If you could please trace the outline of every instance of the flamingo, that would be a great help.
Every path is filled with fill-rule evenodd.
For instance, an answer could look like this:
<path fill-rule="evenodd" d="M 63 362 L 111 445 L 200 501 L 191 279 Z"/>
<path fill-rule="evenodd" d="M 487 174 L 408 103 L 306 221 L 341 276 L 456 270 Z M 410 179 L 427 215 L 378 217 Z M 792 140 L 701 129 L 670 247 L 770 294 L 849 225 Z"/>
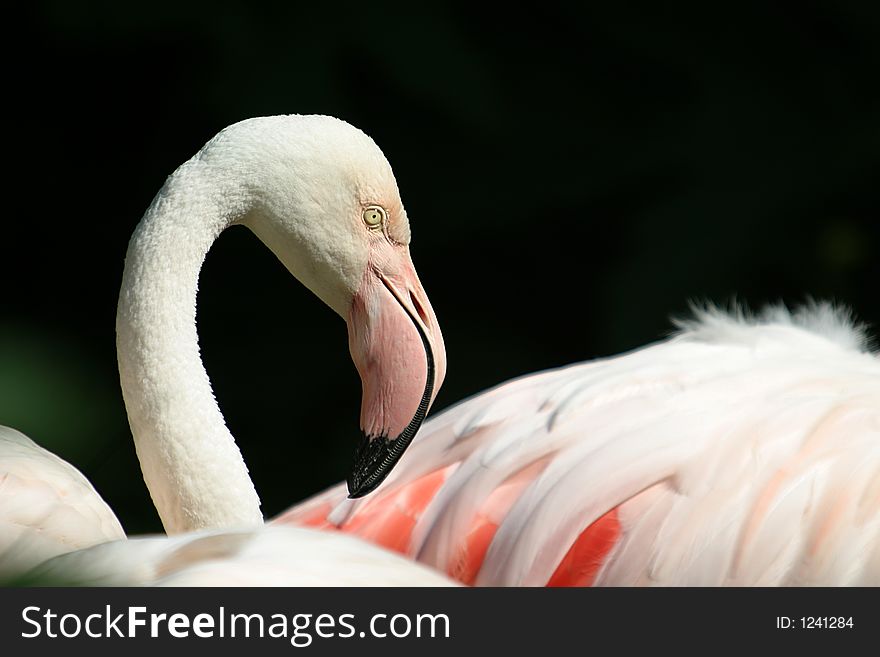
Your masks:
<path fill-rule="evenodd" d="M 390 165 L 374 142 L 361 131 L 333 117 L 293 115 L 249 119 L 224 129 L 169 177 L 140 221 L 129 243 L 117 311 L 117 347 L 121 388 L 145 481 L 168 536 L 127 540 L 115 515 L 81 473 L 22 434 L 4 427 L 0 434 L 0 574 L 13 575 L 36 565 L 35 573 L 84 583 L 261 584 L 449 584 L 447 577 L 360 540 L 291 527 L 265 527 L 258 497 L 244 462 L 217 405 L 199 353 L 195 314 L 198 274 L 209 247 L 224 229 L 237 223 L 248 227 L 272 250 L 290 272 L 347 321 L 351 355 L 363 381 L 361 424 L 364 434 L 348 484 L 361 496 L 379 485 L 411 441 L 441 385 L 445 372 L 445 351 L 437 320 L 410 259 L 408 221 Z"/>
<path fill-rule="evenodd" d="M 403 553 L 469 584 L 494 586 L 685 585 L 880 585 L 880 356 L 871 352 L 864 328 L 854 323 L 848 312 L 829 303 L 810 303 L 792 312 L 778 305 L 753 316 L 735 308 L 728 313 L 710 305 L 698 309 L 667 339 L 621 356 L 578 364 L 515 379 L 465 401 L 430 419 L 388 480 L 368 499 L 348 499 L 344 483 L 283 514 L 277 521 L 346 532 Z"/>

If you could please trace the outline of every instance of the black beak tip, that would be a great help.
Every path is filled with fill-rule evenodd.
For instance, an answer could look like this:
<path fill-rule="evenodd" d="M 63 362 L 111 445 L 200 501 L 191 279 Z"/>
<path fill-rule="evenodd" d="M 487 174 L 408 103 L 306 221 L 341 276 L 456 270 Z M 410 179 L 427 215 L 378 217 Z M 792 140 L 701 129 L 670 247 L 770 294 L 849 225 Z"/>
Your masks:
<path fill-rule="evenodd" d="M 350 499 L 355 499 L 365 496 L 377 488 L 388 475 L 397 459 L 393 455 L 392 442 L 383 436 L 371 437 L 364 435 L 360 440 L 355 455 L 353 467 L 347 479 L 347 485 Z"/>
<path fill-rule="evenodd" d="M 348 498 L 351 499 L 357 499 L 365 496 L 373 490 L 375 489 L 375 486 L 371 487 L 365 485 L 364 479 L 360 472 L 353 470 L 347 478 Z"/>
<path fill-rule="evenodd" d="M 352 477 L 347 478 L 348 493 L 348 499 L 357 499 L 363 497 L 371 491 L 359 485 L 354 481 Z"/>

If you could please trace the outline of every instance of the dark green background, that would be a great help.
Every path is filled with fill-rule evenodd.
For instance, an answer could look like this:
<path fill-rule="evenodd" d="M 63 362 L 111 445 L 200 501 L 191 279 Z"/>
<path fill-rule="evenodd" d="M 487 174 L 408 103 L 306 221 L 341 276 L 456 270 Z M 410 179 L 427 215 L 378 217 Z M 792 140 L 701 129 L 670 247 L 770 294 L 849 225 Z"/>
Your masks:
<path fill-rule="evenodd" d="M 413 228 L 413 257 L 447 338 L 449 372 L 436 409 L 515 375 L 632 348 L 662 336 L 690 299 L 797 302 L 807 295 L 849 303 L 860 318 L 879 326 L 880 3 L 827 2 L 666 5 L 610 2 L 476 10 L 471 3 L 343 4 L 341 3 L 174 2 L 36 3 L 22 22 L 8 20 L 4 148 L 7 168 L 0 264 L 0 422 L 17 427 L 82 469 L 133 532 L 160 529 L 134 456 L 115 371 L 114 312 L 127 238 L 165 177 L 223 126 L 247 117 L 280 113 L 327 113 L 357 124 L 377 141 L 393 164 Z M 344 323 L 303 289 L 244 228 L 224 233 L 206 261 L 199 300 L 200 343 L 216 392 L 270 515 L 345 476 L 358 432 L 359 381 L 349 360 Z"/>

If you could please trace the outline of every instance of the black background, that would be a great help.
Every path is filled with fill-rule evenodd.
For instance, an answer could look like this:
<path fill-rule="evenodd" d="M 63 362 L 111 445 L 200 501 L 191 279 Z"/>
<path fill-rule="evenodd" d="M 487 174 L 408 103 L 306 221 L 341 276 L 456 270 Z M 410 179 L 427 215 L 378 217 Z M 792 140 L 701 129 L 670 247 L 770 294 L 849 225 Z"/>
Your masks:
<path fill-rule="evenodd" d="M 412 255 L 444 330 L 450 367 L 437 409 L 515 375 L 629 349 L 664 336 L 670 315 L 685 313 L 689 299 L 798 302 L 808 295 L 846 302 L 864 320 L 880 326 L 878 209 L 880 158 L 880 4 L 851 2 L 640 4 L 611 2 L 478 9 L 474 3 L 345 4 L 326 2 L 57 2 L 33 3 L 26 18 L 6 21 L 4 156 L 6 167 L 0 259 L 0 423 L 14 426 L 83 469 L 132 532 L 159 530 L 131 445 L 116 374 L 114 312 L 127 238 L 165 177 L 222 127 L 246 117 L 283 113 L 327 113 L 345 119 L 372 135 L 394 166 L 413 229 Z M 199 326 L 204 359 L 229 425 L 241 446 L 269 516 L 345 476 L 357 436 L 360 383 L 348 356 L 344 323 L 303 289 L 244 228 L 224 233 L 208 257 L 201 279 Z"/>

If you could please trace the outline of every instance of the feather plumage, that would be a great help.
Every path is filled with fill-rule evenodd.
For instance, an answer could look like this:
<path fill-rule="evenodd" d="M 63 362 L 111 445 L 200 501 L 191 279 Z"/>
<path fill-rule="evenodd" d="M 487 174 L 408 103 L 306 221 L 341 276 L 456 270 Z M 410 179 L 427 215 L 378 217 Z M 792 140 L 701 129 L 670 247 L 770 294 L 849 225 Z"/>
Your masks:
<path fill-rule="evenodd" d="M 428 500 L 421 500 L 402 551 L 453 575 L 461 572 L 461 555 L 476 527 L 487 531 L 485 518 L 494 517 L 496 527 L 476 564 L 476 585 L 546 585 L 587 528 L 614 511 L 620 532 L 595 574 L 595 585 L 791 585 L 880 584 L 880 359 L 869 351 L 866 333 L 846 311 L 815 302 L 793 313 L 776 306 L 756 316 L 709 307 L 696 311 L 668 340 L 619 356 L 519 378 L 465 401 L 427 422 L 394 473 L 372 499 L 343 502 L 344 490 L 336 487 L 278 520 L 328 525 L 384 543 L 382 506 L 412 504 L 403 497 L 420 480 L 444 469 Z M 499 504 L 499 490 L 514 483 L 517 492 Z"/>

